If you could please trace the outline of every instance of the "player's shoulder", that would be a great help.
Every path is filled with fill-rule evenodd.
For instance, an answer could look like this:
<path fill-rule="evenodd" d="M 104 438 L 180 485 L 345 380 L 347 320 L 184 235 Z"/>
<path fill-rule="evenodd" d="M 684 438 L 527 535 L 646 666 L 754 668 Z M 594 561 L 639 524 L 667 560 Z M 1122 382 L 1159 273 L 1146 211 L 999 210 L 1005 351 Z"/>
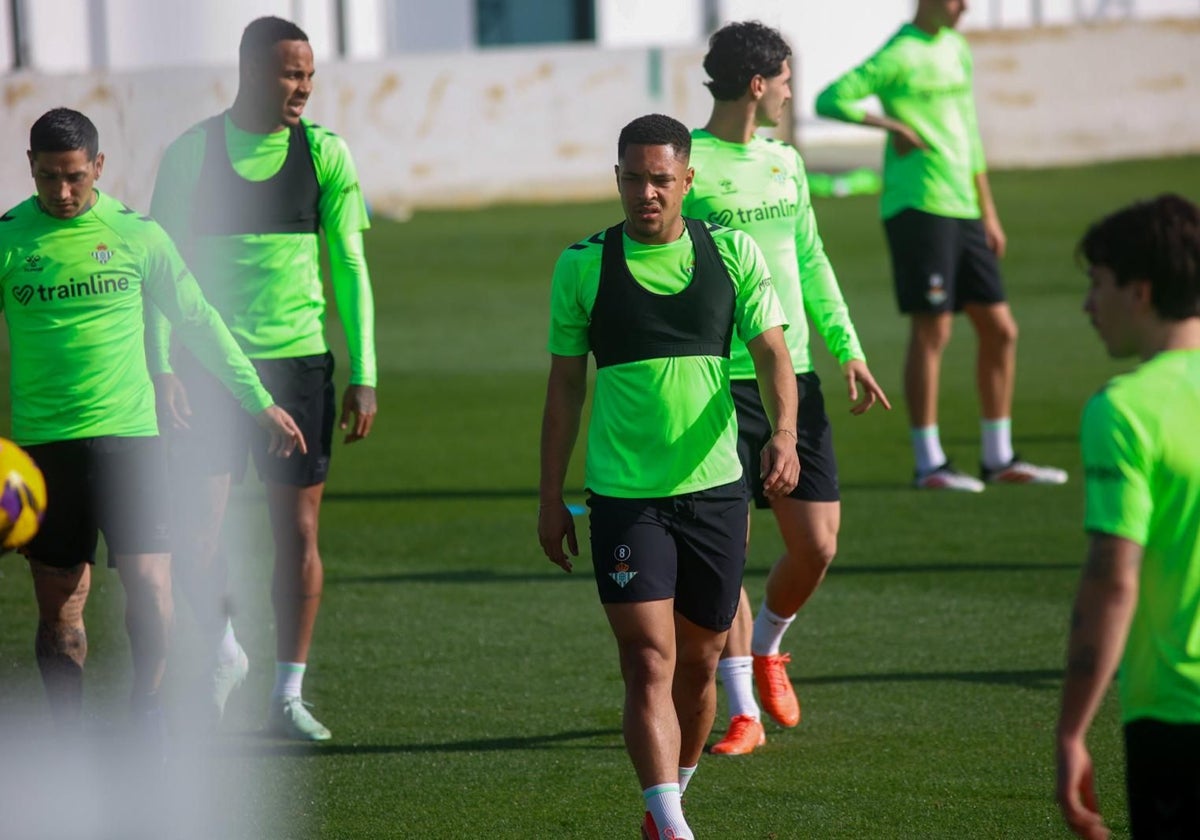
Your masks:
<path fill-rule="evenodd" d="M 6 225 L 9 230 L 27 221 L 37 213 L 36 199 L 32 196 L 0 214 L 0 233 L 4 230 Z"/>
<path fill-rule="evenodd" d="M 302 118 L 301 123 L 308 138 L 310 146 L 316 154 L 349 154 L 349 147 L 342 136 L 321 124 Z"/>
<path fill-rule="evenodd" d="M 802 166 L 802 159 L 798 149 L 792 144 L 786 140 L 768 137 L 758 137 L 758 147 L 764 156 L 790 166 Z"/>
<path fill-rule="evenodd" d="M 136 209 L 109 194 L 99 193 L 99 197 L 93 209 L 99 221 L 127 241 L 150 246 L 156 245 L 168 237 L 165 231 L 151 216 Z"/>

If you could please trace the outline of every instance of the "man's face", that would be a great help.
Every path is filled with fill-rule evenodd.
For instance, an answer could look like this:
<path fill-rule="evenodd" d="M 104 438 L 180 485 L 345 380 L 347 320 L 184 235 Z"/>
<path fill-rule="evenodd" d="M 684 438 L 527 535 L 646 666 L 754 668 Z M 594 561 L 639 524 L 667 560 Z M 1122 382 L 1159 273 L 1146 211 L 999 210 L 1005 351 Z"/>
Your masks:
<path fill-rule="evenodd" d="M 782 71 L 776 76 L 768 78 L 763 76 L 765 88 L 763 94 L 757 103 L 755 116 L 757 125 L 761 127 L 774 127 L 779 125 L 782 119 L 785 108 L 792 98 L 790 61 L 784 60 L 782 67 Z"/>
<path fill-rule="evenodd" d="M 259 68 L 258 86 L 259 100 L 265 116 L 278 117 L 280 126 L 293 126 L 298 124 L 312 90 L 312 82 L 315 71 L 312 49 L 308 41 L 286 40 L 275 43 L 269 58 Z"/>
<path fill-rule="evenodd" d="M 104 159 L 101 153 L 91 160 L 84 149 L 62 152 L 27 152 L 39 202 L 47 214 L 62 219 L 73 218 L 89 210 L 94 201 L 93 187 L 102 170 Z"/>
<path fill-rule="evenodd" d="M 685 160 L 677 157 L 675 147 L 668 145 L 640 145 L 632 144 L 627 147 L 621 160 L 615 168 L 618 186 L 626 219 L 625 231 L 634 240 L 647 244 L 664 244 L 678 238 L 682 234 L 681 207 L 683 197 L 691 186 L 694 173 Z"/>
<path fill-rule="evenodd" d="M 1134 324 L 1134 316 L 1139 307 L 1144 306 L 1143 296 L 1148 299 L 1148 290 L 1144 281 L 1133 281 L 1122 286 L 1117 284 L 1114 272 L 1106 267 L 1094 264 L 1087 270 L 1091 281 L 1083 306 L 1107 351 L 1114 358 L 1123 358 L 1135 355 L 1140 351 Z"/>

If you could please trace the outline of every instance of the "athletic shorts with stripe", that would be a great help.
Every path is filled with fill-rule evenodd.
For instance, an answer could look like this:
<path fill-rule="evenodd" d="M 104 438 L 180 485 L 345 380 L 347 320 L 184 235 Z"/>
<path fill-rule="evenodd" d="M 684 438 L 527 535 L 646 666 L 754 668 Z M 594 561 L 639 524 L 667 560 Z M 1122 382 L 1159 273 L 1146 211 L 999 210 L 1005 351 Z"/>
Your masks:
<path fill-rule="evenodd" d="M 837 464 L 833 446 L 833 431 L 826 412 L 819 377 L 814 370 L 796 376 L 799 399 L 796 434 L 796 447 L 801 469 L 798 485 L 788 496 L 801 501 L 818 502 L 835 502 L 840 500 Z M 743 467 L 743 477 L 747 493 L 761 510 L 770 506 L 762 487 L 760 455 L 772 432 L 756 380 L 733 380 L 731 387 L 738 423 L 738 455 Z"/>
<path fill-rule="evenodd" d="M 630 603 L 674 599 L 674 610 L 696 625 L 719 632 L 729 629 L 737 609 L 745 562 L 745 545 L 748 508 L 741 481 L 705 490 L 670 497 L 633 499 L 589 494 L 592 560 L 600 599 L 603 604 Z"/>

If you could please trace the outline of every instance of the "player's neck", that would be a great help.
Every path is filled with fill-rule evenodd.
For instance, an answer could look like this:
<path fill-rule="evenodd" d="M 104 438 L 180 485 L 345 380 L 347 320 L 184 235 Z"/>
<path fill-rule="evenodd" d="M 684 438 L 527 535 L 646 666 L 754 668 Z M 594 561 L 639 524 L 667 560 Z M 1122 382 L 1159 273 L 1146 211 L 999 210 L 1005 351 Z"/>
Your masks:
<path fill-rule="evenodd" d="M 266 115 L 265 110 L 253 104 L 239 95 L 231 106 L 228 112 L 230 118 L 236 127 L 250 134 L 271 134 L 281 130 L 285 127 L 280 121 L 278 114 Z"/>
<path fill-rule="evenodd" d="M 755 117 L 755 106 L 753 102 L 745 103 L 741 100 L 731 102 L 715 101 L 711 115 L 703 130 L 726 143 L 749 144 L 757 128 Z"/>
<path fill-rule="evenodd" d="M 1145 335 L 1141 355 L 1144 361 L 1162 352 L 1178 350 L 1200 350 L 1200 318 L 1188 318 L 1180 321 L 1160 321 Z"/>

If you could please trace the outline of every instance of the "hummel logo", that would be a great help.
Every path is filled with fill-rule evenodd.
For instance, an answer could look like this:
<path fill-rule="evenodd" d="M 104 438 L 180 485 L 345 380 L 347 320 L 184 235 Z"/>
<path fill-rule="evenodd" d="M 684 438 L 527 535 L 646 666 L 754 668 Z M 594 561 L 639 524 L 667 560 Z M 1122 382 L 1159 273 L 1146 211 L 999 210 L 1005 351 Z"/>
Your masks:
<path fill-rule="evenodd" d="M 37 254 L 30 254 L 25 257 L 26 266 L 24 270 L 28 272 L 43 270 L 40 266 L 41 255 Z"/>
<path fill-rule="evenodd" d="M 17 301 L 23 305 L 27 305 L 33 297 L 35 291 L 33 285 L 23 285 L 13 287 L 13 295 Z"/>

